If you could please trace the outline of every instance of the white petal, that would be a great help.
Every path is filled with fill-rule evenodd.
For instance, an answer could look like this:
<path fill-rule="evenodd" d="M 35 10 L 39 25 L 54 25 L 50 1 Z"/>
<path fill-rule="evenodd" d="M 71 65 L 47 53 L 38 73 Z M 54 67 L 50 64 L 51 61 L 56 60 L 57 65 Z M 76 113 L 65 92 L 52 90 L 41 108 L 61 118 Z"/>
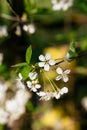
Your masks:
<path fill-rule="evenodd" d="M 51 65 L 55 65 L 55 60 L 49 60 L 49 64 Z"/>
<path fill-rule="evenodd" d="M 28 87 L 31 88 L 32 86 L 31 87 L 32 83 L 29 81 L 26 82 Z"/>
<path fill-rule="evenodd" d="M 18 74 L 18 75 L 20 79 L 21 81 L 22 79 L 23 78 L 21 73 Z"/>
<path fill-rule="evenodd" d="M 40 61 L 45 61 L 45 57 L 42 55 L 40 55 L 39 58 Z"/>
<path fill-rule="evenodd" d="M 44 67 L 45 63 L 46 62 L 40 62 L 38 63 L 39 67 Z"/>
<path fill-rule="evenodd" d="M 45 92 L 41 91 L 36 94 L 39 96 L 45 96 L 47 94 Z"/>
<path fill-rule="evenodd" d="M 68 76 L 63 76 L 63 80 L 64 82 L 68 82 L 69 79 Z"/>
<path fill-rule="evenodd" d="M 63 77 L 60 75 L 56 77 L 56 80 L 59 80 Z"/>
<path fill-rule="evenodd" d="M 30 89 L 34 92 L 36 92 L 38 90 L 34 87 L 33 87 Z"/>
<path fill-rule="evenodd" d="M 63 74 L 63 72 L 62 67 L 61 69 L 60 67 L 56 69 L 56 72 L 59 74 Z"/>
<path fill-rule="evenodd" d="M 33 80 L 37 77 L 37 73 L 36 72 L 33 72 L 29 73 L 29 76 L 31 80 Z"/>
<path fill-rule="evenodd" d="M 46 60 L 50 60 L 51 56 L 48 52 L 45 56 Z"/>
<path fill-rule="evenodd" d="M 50 67 L 49 68 L 49 64 L 45 64 L 44 66 L 44 70 L 47 71 L 49 71 Z"/>
<path fill-rule="evenodd" d="M 68 93 L 68 88 L 67 87 L 63 87 L 60 91 L 59 93 L 62 95 L 65 93 Z"/>
<path fill-rule="evenodd" d="M 59 99 L 60 98 L 60 94 L 56 92 L 53 93 L 53 94 L 56 99 Z"/>
<path fill-rule="evenodd" d="M 64 71 L 64 74 L 68 74 L 72 71 L 69 69 L 68 69 Z"/>
<path fill-rule="evenodd" d="M 38 89 L 42 87 L 41 86 L 40 84 L 36 84 L 35 87 L 36 88 Z"/>

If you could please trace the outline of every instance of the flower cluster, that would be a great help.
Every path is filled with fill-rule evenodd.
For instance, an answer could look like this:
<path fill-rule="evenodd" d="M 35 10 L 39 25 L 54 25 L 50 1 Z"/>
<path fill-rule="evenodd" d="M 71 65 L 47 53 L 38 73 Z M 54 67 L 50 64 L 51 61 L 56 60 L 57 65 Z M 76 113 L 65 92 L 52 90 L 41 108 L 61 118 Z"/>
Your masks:
<path fill-rule="evenodd" d="M 65 11 L 69 9 L 68 8 L 72 6 L 73 4 L 73 0 L 62 0 L 56 1 L 58 0 L 52 0 L 52 4 L 53 4 L 52 8 L 55 12 L 57 10 L 61 10 L 61 9 Z"/>
<path fill-rule="evenodd" d="M 4 82 L 3 84 L 1 81 L 0 86 L 0 124 L 4 125 L 5 124 L 10 125 L 8 126 L 12 126 L 15 120 L 17 120 L 21 117 L 20 116 L 24 114 L 26 110 L 26 104 L 31 96 L 29 93 L 29 92 L 26 91 L 26 89 L 18 89 L 14 91 L 13 92 L 11 88 L 11 91 L 8 85 L 8 83 Z M 13 86 L 15 85 L 17 87 L 18 84 L 15 84 Z M 9 97 L 8 95 L 9 92 Z M 12 95 L 13 93 L 13 97 Z"/>
<path fill-rule="evenodd" d="M 48 72 L 51 68 L 52 67 L 56 65 L 56 60 L 51 59 L 51 55 L 48 53 L 44 56 L 45 55 L 40 55 L 39 58 L 40 62 L 38 62 L 38 68 L 36 65 L 36 71 L 35 69 L 35 65 L 33 69 L 32 68 L 30 72 L 29 72 L 27 80 L 25 81 L 25 85 L 21 82 L 23 81 L 24 83 L 23 78 L 23 77 L 21 73 L 19 73 L 19 78 L 17 80 L 21 85 L 22 89 L 23 87 L 24 89 L 26 84 L 27 88 L 31 89 L 29 90 L 35 92 L 40 98 L 40 100 L 47 100 L 45 101 L 52 99 L 50 98 L 54 98 L 59 99 L 61 95 L 62 95 L 68 92 L 68 88 L 66 87 L 64 87 L 60 89 L 54 82 L 53 80 L 52 82 L 46 74 L 46 72 Z M 59 76 L 55 77 L 55 81 L 57 81 L 61 80 L 66 83 L 67 81 L 68 83 L 69 79 L 68 75 L 70 74 L 70 70 L 68 69 L 64 71 L 63 70 L 61 67 L 57 67 L 56 70 L 56 71 L 58 75 Z M 46 86 L 40 84 L 39 81 L 38 76 L 39 78 L 38 72 L 37 70 L 39 69 L 39 73 L 40 71 L 43 75 L 44 73 L 44 80 L 46 77 L 50 84 L 50 87 L 51 89 L 46 88 Z M 45 86 L 45 90 L 44 88 Z M 40 92 L 39 90 L 40 88 Z"/>

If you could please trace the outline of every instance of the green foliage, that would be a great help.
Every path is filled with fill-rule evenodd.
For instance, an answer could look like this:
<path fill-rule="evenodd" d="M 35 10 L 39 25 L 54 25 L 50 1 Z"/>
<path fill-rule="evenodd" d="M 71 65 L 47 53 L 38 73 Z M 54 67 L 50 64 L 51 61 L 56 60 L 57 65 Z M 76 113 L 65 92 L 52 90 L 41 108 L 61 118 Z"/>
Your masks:
<path fill-rule="evenodd" d="M 72 41 L 70 44 L 70 48 L 68 52 L 67 52 L 69 55 L 68 61 L 70 62 L 74 60 L 74 58 L 75 60 L 77 55 L 76 52 L 75 42 Z"/>
<path fill-rule="evenodd" d="M 18 64 L 11 66 L 14 67 L 19 67 L 26 66 L 28 64 L 25 62 L 21 62 L 23 63 L 18 63 Z"/>
<path fill-rule="evenodd" d="M 0 124 L 0 130 L 4 130 L 4 126 Z"/>
<path fill-rule="evenodd" d="M 24 80 L 28 77 L 28 75 L 31 69 L 30 66 L 27 65 L 27 66 L 22 67 L 21 72 L 22 75 Z"/>
<path fill-rule="evenodd" d="M 25 59 L 26 57 L 26 61 L 29 65 L 31 59 L 32 53 L 32 48 L 33 47 L 29 46 L 26 51 L 26 55 Z"/>

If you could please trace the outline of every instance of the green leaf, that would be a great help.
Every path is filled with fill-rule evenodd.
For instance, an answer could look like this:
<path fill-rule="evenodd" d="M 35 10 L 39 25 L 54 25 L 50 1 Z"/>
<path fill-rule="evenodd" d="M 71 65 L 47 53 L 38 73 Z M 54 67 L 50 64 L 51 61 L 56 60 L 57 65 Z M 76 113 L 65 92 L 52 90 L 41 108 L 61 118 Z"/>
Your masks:
<path fill-rule="evenodd" d="M 26 61 L 29 65 L 31 59 L 32 53 L 32 48 L 33 47 L 29 46 L 26 51 Z"/>
<path fill-rule="evenodd" d="M 70 44 L 70 49 L 74 54 L 76 51 L 75 44 L 76 43 L 72 41 Z"/>
<path fill-rule="evenodd" d="M 67 53 L 69 54 L 69 58 L 67 58 L 67 61 L 71 62 L 72 61 L 75 59 L 76 59 L 77 53 L 76 55 L 76 51 L 75 42 L 71 42 L 70 44 L 70 48 L 68 52 Z"/>
<path fill-rule="evenodd" d="M 19 67 L 26 66 L 28 64 L 25 62 L 21 63 L 19 63 L 15 65 L 11 66 L 14 67 Z"/>
<path fill-rule="evenodd" d="M 23 77 L 23 79 L 29 78 L 28 77 L 28 75 L 31 69 L 29 66 L 25 66 L 21 69 L 21 73 Z"/>

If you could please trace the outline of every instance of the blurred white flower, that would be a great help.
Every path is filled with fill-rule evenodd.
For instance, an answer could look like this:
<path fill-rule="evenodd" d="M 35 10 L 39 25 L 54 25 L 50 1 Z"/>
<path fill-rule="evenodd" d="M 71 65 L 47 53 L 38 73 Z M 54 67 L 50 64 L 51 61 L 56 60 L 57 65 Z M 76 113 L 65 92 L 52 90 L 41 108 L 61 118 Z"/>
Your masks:
<path fill-rule="evenodd" d="M 0 37 L 7 36 L 8 34 L 7 30 L 7 26 L 0 26 Z"/>
<path fill-rule="evenodd" d="M 55 12 L 57 10 L 61 10 L 63 5 L 63 1 L 61 0 L 57 3 L 52 5 L 54 6 L 52 8 Z"/>
<path fill-rule="evenodd" d="M 19 119 L 21 115 L 25 113 L 25 106 L 21 106 L 17 101 L 18 100 L 12 99 L 11 100 L 7 100 L 5 106 L 6 111 L 9 113 L 9 117 L 8 124 L 11 125 L 12 125 L 15 120 Z"/>
<path fill-rule="evenodd" d="M 16 100 L 19 105 L 20 103 L 20 106 L 25 106 L 28 100 L 31 96 L 32 95 L 28 92 L 26 91 L 28 90 L 20 89 L 16 92 L 15 99 Z"/>
<path fill-rule="evenodd" d="M 54 11 L 63 9 L 64 11 L 69 10 L 67 9 L 73 5 L 73 0 L 58 0 L 60 1 L 55 0 L 51 0 L 52 4 L 53 4 L 52 8 Z"/>
<path fill-rule="evenodd" d="M 4 125 L 5 124 L 8 122 L 9 113 L 7 112 L 2 108 L 0 108 L 0 124 Z"/>
<path fill-rule="evenodd" d="M 63 0 L 63 4 L 62 8 L 64 11 L 69 10 L 67 9 L 73 5 L 73 0 Z"/>
<path fill-rule="evenodd" d="M 82 98 L 81 103 L 84 109 L 87 111 L 87 96 L 86 96 Z"/>
<path fill-rule="evenodd" d="M 3 60 L 3 53 L 0 53 L 0 66 L 2 64 Z"/>
<path fill-rule="evenodd" d="M 19 72 L 18 77 L 16 80 L 16 84 L 17 88 L 21 89 L 25 89 L 25 86 L 22 81 L 23 78 L 21 72 L 20 74 Z"/>
<path fill-rule="evenodd" d="M 0 83 L 0 104 L 2 104 L 5 100 L 6 96 L 6 92 L 8 88 L 8 86 L 4 83 Z"/>
<path fill-rule="evenodd" d="M 25 25 L 23 26 L 23 30 L 29 33 L 30 34 L 34 34 L 36 30 L 35 26 L 32 22 L 31 24 Z"/>
<path fill-rule="evenodd" d="M 31 91 L 36 92 L 37 90 L 37 89 L 41 88 L 41 85 L 36 81 L 38 80 L 33 81 L 35 80 L 31 81 L 27 81 L 27 85 L 30 89 Z"/>
<path fill-rule="evenodd" d="M 56 71 L 59 75 L 56 77 L 56 81 L 57 80 L 63 79 L 64 82 L 68 82 L 69 78 L 68 77 L 69 72 L 70 74 L 70 70 L 68 69 L 63 72 L 62 68 L 58 67 L 56 70 Z"/>
<path fill-rule="evenodd" d="M 51 56 L 48 52 L 44 57 L 44 55 L 40 55 L 39 58 L 40 61 L 42 61 L 38 63 L 39 67 L 44 67 L 45 72 L 46 71 L 49 71 L 50 67 L 51 66 L 55 65 L 55 60 L 53 60 L 52 61 Z"/>

